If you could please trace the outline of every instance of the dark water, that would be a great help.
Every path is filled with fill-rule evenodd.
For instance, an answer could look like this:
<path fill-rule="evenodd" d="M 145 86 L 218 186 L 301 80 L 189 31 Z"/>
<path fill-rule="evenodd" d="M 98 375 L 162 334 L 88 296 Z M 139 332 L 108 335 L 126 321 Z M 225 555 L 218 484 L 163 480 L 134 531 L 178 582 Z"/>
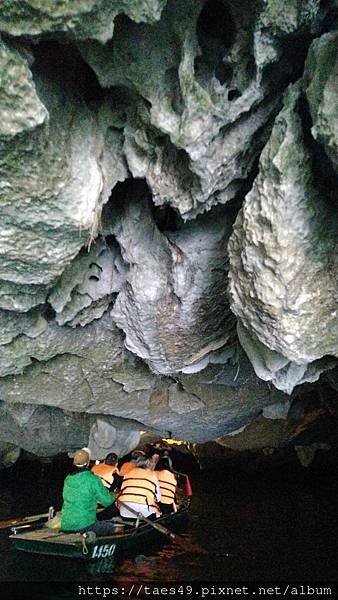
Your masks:
<path fill-rule="evenodd" d="M 103 562 L 94 567 L 88 566 L 82 561 L 25 554 L 14 550 L 8 540 L 6 531 L 0 530 L 0 581 L 90 581 L 94 582 L 173 581 L 291 581 L 336 581 L 338 571 L 338 478 L 336 462 L 326 463 L 320 459 L 307 471 L 296 464 L 255 472 L 219 470 L 215 472 L 195 472 L 191 477 L 194 492 L 190 522 L 179 544 L 167 543 L 139 549 L 135 555 L 120 559 L 120 563 Z M 62 484 L 65 473 L 65 463 L 56 463 L 43 469 L 36 463 L 22 463 L 11 470 L 0 473 L 0 518 L 46 512 L 50 504 L 60 509 Z"/>

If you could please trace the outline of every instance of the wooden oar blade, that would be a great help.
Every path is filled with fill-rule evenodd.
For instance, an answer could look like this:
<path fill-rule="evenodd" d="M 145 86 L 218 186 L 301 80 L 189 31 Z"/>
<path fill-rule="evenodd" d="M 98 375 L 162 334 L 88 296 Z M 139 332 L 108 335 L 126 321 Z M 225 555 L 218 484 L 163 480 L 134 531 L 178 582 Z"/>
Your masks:
<path fill-rule="evenodd" d="M 163 534 L 171 538 L 171 539 L 175 539 L 176 537 L 176 535 L 171 531 L 166 528 L 160 524 L 150 520 L 145 517 L 141 516 L 140 517 L 141 519 L 147 523 L 150 524 L 157 530 Z"/>
<path fill-rule="evenodd" d="M 47 519 L 49 515 L 49 512 L 41 514 L 23 517 L 9 519 L 1 521 L 0 522 L 0 529 L 3 529 L 8 528 L 14 526 L 24 525 L 24 524 L 33 522 L 45 518 Z"/>

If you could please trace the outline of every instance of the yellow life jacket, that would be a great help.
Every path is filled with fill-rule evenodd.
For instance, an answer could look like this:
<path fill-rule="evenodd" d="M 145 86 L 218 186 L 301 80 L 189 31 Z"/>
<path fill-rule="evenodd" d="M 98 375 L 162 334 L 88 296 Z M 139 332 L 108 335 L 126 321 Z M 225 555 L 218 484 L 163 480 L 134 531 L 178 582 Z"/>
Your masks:
<path fill-rule="evenodd" d="M 160 487 L 161 495 L 161 503 L 166 504 L 171 504 L 175 503 L 175 494 L 177 485 L 177 481 L 173 473 L 165 469 L 160 471 L 155 471 L 156 475 L 157 475 Z"/>
<path fill-rule="evenodd" d="M 103 484 L 109 489 L 114 479 L 114 475 L 115 473 L 119 474 L 119 470 L 116 466 L 108 465 L 104 463 L 99 463 L 101 464 L 95 465 L 93 466 L 91 470 L 93 473 L 101 478 Z"/>
<path fill-rule="evenodd" d="M 126 462 L 120 467 L 119 474 L 123 477 L 125 477 L 128 472 L 135 468 L 135 464 L 131 462 Z"/>
<path fill-rule="evenodd" d="M 156 489 L 158 482 L 156 474 L 149 469 L 145 469 L 137 467 L 133 467 L 133 469 L 129 471 L 122 481 L 121 492 L 117 499 L 126 502 L 133 502 L 141 504 L 145 504 L 149 507 L 151 506 L 156 507 Z"/>

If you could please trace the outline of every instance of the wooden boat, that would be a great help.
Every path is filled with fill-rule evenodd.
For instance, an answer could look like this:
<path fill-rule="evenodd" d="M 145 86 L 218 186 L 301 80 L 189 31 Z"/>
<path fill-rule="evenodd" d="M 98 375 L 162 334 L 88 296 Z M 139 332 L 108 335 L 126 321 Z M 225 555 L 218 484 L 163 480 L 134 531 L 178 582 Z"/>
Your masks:
<path fill-rule="evenodd" d="M 86 534 L 76 533 L 66 533 L 51 530 L 46 527 L 40 529 L 23 532 L 19 529 L 8 537 L 17 550 L 38 554 L 95 560 L 114 557 L 118 554 L 135 549 L 149 539 L 159 538 L 168 539 L 164 534 L 160 532 L 150 523 L 140 521 L 138 527 L 125 523 L 120 518 L 117 522 L 113 521 L 117 533 L 108 536 L 96 537 L 92 531 Z M 187 502 L 175 513 L 161 517 L 154 523 L 174 531 L 187 520 L 189 506 Z"/>

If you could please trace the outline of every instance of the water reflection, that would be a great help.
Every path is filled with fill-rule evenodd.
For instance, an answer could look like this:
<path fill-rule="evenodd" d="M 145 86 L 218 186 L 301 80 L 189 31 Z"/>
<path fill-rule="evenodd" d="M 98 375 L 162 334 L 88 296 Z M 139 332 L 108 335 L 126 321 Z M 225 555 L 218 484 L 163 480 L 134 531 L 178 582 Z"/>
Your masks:
<path fill-rule="evenodd" d="M 25 554 L 14 550 L 8 539 L 8 531 L 0 530 L 0 581 L 72 581 L 142 582 L 153 581 L 233 581 L 238 580 L 257 581 L 301 579 L 335 581 L 338 565 L 338 512 L 337 508 L 338 484 L 331 471 L 306 473 L 301 470 L 281 472 L 260 477 L 255 476 L 229 477 L 226 472 L 212 476 L 195 475 L 193 483 L 195 491 L 188 528 L 181 532 L 175 543 L 168 542 L 165 537 L 138 547 L 133 555 L 120 555 L 116 561 L 105 559 L 92 564 L 85 561 Z M 51 503 L 60 508 L 60 495 L 64 474 L 50 472 L 48 477 L 37 482 L 32 474 L 23 471 L 20 476 L 3 478 L 0 499 L 0 512 L 2 518 L 44 512 Z"/>
<path fill-rule="evenodd" d="M 175 542 L 164 543 L 163 540 L 159 540 L 147 547 L 142 547 L 142 553 L 138 553 L 131 557 L 119 556 L 118 560 L 107 559 L 91 563 L 88 567 L 90 573 L 97 577 L 109 573 L 114 574 L 114 581 L 133 582 L 139 581 L 176 580 L 184 578 L 182 571 L 182 565 L 195 567 L 198 562 L 198 557 L 202 558 L 208 555 L 208 551 L 196 543 L 191 532 L 179 535 L 179 543 Z"/>

